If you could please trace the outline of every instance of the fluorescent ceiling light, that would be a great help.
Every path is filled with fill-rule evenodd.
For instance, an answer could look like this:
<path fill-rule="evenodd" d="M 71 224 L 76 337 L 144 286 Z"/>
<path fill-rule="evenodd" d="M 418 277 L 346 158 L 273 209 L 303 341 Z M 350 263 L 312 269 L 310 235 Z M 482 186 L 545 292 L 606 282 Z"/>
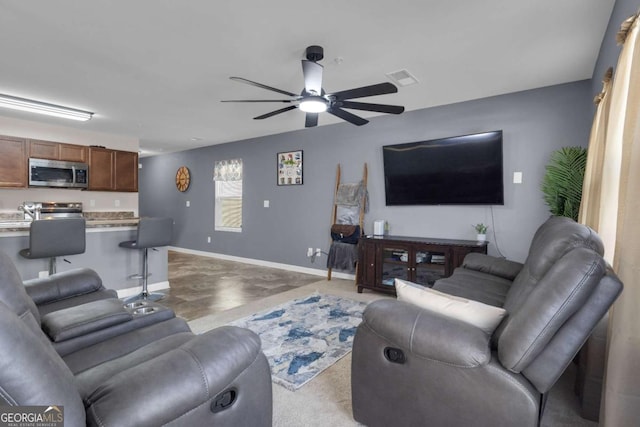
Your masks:
<path fill-rule="evenodd" d="M 327 103 L 325 99 L 321 97 L 317 96 L 313 96 L 307 98 L 301 102 L 300 101 L 299 107 L 302 111 L 310 113 L 319 113 L 327 111 Z"/>
<path fill-rule="evenodd" d="M 87 121 L 91 119 L 94 113 L 47 103 L 1 94 L 0 95 L 0 107 L 42 114 L 69 119 L 81 121 Z"/>

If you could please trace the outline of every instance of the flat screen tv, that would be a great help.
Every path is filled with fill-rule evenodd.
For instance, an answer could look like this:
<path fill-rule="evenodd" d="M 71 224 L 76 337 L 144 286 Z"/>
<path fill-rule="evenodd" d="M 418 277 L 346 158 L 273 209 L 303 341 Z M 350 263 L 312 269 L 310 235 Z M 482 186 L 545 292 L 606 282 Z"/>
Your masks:
<path fill-rule="evenodd" d="M 502 130 L 489 132 L 401 144 L 383 146 L 383 153 L 386 201 L 386 206 L 408 205 L 504 205 L 503 181 Z"/>

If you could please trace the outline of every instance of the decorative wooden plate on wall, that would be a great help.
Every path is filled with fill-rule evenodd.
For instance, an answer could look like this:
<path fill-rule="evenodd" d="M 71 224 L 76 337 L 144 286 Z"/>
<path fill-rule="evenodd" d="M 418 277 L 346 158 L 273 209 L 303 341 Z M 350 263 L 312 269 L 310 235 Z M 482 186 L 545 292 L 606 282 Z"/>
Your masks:
<path fill-rule="evenodd" d="M 175 180 L 177 189 L 181 192 L 185 192 L 189 188 L 190 182 L 190 173 L 189 169 L 185 166 L 181 166 L 177 171 Z"/>

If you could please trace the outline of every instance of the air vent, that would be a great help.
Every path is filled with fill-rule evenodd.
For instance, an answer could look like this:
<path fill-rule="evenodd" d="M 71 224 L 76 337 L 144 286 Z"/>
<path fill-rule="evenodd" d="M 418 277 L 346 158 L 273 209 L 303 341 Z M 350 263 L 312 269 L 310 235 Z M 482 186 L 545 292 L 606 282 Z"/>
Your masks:
<path fill-rule="evenodd" d="M 391 72 L 386 74 L 387 77 L 396 83 L 400 86 L 406 86 L 418 83 L 417 78 L 411 74 L 407 69 L 403 69 L 397 71 Z"/>

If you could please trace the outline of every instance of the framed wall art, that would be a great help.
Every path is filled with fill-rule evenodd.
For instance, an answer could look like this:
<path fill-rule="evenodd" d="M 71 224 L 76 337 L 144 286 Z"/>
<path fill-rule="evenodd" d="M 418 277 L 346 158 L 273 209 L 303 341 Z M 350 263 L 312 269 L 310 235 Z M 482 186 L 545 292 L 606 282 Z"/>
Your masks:
<path fill-rule="evenodd" d="M 303 185 L 303 151 L 301 150 L 277 153 L 277 186 L 299 185 Z"/>

